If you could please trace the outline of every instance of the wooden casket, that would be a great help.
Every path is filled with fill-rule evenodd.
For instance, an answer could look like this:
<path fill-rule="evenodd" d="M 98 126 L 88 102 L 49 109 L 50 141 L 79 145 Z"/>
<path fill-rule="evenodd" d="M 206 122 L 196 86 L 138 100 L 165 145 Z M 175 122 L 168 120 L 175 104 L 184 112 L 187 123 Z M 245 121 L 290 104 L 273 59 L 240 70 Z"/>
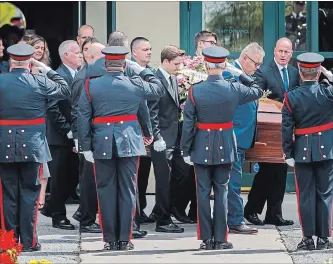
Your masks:
<path fill-rule="evenodd" d="M 282 122 L 282 116 L 281 112 L 282 108 L 282 103 L 267 98 L 259 100 L 259 105 L 257 119 L 258 124 L 257 131 L 256 140 L 255 144 L 253 148 L 246 151 L 245 156 L 245 161 L 256 162 L 283 163 L 285 162 L 283 155 L 282 144 L 281 128 Z"/>

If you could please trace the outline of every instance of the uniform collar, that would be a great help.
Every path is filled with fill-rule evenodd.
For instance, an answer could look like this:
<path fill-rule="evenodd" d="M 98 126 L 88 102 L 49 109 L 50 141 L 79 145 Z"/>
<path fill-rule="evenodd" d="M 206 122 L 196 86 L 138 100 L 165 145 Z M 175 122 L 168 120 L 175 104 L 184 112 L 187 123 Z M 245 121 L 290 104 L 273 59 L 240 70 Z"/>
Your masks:
<path fill-rule="evenodd" d="M 14 68 L 10 71 L 12 72 L 17 73 L 29 72 L 27 69 L 19 68 Z"/>
<path fill-rule="evenodd" d="M 208 81 L 225 80 L 224 79 L 222 76 L 223 75 L 209 75 L 207 78 Z"/>
<path fill-rule="evenodd" d="M 118 76 L 124 76 L 124 73 L 122 72 L 107 72 L 107 75 L 115 77 Z"/>

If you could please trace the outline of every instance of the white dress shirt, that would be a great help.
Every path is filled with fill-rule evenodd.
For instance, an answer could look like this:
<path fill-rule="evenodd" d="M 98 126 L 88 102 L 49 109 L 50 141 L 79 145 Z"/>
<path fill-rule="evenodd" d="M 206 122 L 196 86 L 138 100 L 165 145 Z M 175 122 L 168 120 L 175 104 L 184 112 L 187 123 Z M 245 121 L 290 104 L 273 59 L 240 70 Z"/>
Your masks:
<path fill-rule="evenodd" d="M 69 71 L 71 73 L 73 80 L 77 72 L 77 70 L 74 70 L 70 67 L 64 63 L 63 63 Z"/>
<path fill-rule="evenodd" d="M 161 67 L 159 67 L 159 69 L 165 78 L 168 83 L 169 86 L 171 86 L 170 81 L 170 77 L 171 75 L 165 70 Z"/>

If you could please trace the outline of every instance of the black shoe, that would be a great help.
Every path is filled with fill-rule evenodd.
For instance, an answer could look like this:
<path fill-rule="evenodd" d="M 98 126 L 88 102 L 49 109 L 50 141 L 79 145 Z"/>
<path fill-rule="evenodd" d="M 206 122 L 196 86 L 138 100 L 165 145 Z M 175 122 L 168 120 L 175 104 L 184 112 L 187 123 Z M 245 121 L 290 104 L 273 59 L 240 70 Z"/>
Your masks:
<path fill-rule="evenodd" d="M 138 239 L 143 238 L 146 236 L 147 236 L 148 231 L 147 233 L 147 231 L 139 230 L 133 230 L 132 232 L 132 236 L 134 239 Z"/>
<path fill-rule="evenodd" d="M 76 211 L 73 215 L 73 217 L 72 215 L 73 219 L 79 222 L 80 222 L 83 216 L 81 212 L 80 211 Z"/>
<path fill-rule="evenodd" d="M 291 220 L 286 220 L 281 217 L 277 217 L 274 219 L 265 219 L 265 224 L 271 224 L 277 226 L 287 226 L 292 225 L 295 223 Z"/>
<path fill-rule="evenodd" d="M 156 232 L 173 233 L 182 233 L 184 232 L 184 228 L 182 228 L 173 223 L 169 223 L 171 224 L 160 226 L 156 226 L 155 232 L 156 230 Z"/>
<path fill-rule="evenodd" d="M 119 241 L 118 244 L 118 250 L 123 250 L 127 251 L 128 250 L 132 250 L 134 249 L 134 245 L 129 241 Z"/>
<path fill-rule="evenodd" d="M 52 219 L 52 225 L 55 229 L 56 228 L 67 230 L 75 230 L 74 224 L 73 226 L 68 219 L 56 220 Z"/>
<path fill-rule="evenodd" d="M 233 247 L 232 243 L 228 242 L 223 242 L 215 241 L 214 244 L 214 248 L 215 250 L 228 249 L 232 249 Z"/>
<path fill-rule="evenodd" d="M 150 223 L 152 223 L 156 222 L 159 218 L 159 216 L 157 214 L 153 213 L 152 212 L 149 216 Z"/>
<path fill-rule="evenodd" d="M 118 242 L 107 242 L 106 244 L 105 242 L 104 249 L 104 250 L 113 251 L 119 250 L 118 249 Z"/>
<path fill-rule="evenodd" d="M 229 227 L 229 233 L 244 234 L 253 234 L 258 233 L 258 229 L 256 228 L 251 227 L 247 225 L 244 224 L 242 225 L 231 227 Z"/>
<path fill-rule="evenodd" d="M 315 246 L 314 241 L 312 237 L 303 237 L 303 239 L 301 241 L 297 246 L 297 250 L 314 250 L 315 248 Z"/>
<path fill-rule="evenodd" d="M 319 250 L 329 249 L 333 248 L 333 244 L 331 243 L 327 237 L 318 237 L 317 240 L 317 245 L 316 249 Z"/>
<path fill-rule="evenodd" d="M 182 223 L 193 223 L 193 221 L 184 213 L 186 212 L 182 212 L 181 214 L 180 210 L 179 212 L 174 206 L 170 211 L 171 216 L 175 217 L 177 221 L 181 222 Z"/>
<path fill-rule="evenodd" d="M 213 250 L 213 240 L 209 239 L 207 240 L 202 240 L 204 241 L 200 244 L 200 248 L 198 249 L 203 250 Z"/>
<path fill-rule="evenodd" d="M 254 225 L 265 225 L 265 223 L 261 220 L 259 218 L 257 214 L 255 213 L 250 213 L 252 214 L 248 214 L 244 215 L 244 218 L 249 222 Z"/>
<path fill-rule="evenodd" d="M 99 224 L 95 223 L 92 224 L 87 226 L 84 226 L 80 225 L 80 232 L 85 233 L 102 233 L 102 231 Z"/>
<path fill-rule="evenodd" d="M 143 223 L 154 223 L 156 220 L 155 221 L 147 216 L 144 211 L 141 211 L 140 214 L 140 222 Z"/>
<path fill-rule="evenodd" d="M 41 246 L 38 242 L 36 245 L 37 246 L 26 248 L 23 247 L 22 250 L 22 252 L 32 252 L 39 251 L 41 250 Z"/>

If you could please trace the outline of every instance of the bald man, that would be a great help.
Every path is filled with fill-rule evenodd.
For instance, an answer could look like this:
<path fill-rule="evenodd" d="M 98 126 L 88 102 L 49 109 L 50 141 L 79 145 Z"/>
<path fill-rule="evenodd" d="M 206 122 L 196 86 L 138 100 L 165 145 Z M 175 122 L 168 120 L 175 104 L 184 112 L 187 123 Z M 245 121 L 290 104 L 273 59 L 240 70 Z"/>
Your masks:
<path fill-rule="evenodd" d="M 83 25 L 79 28 L 78 32 L 77 41 L 80 47 L 82 47 L 83 42 L 88 38 L 86 37 L 93 37 L 94 35 L 94 30 L 92 26 L 88 25 Z"/>
<path fill-rule="evenodd" d="M 259 171 L 255 176 L 251 190 L 248 196 L 248 201 L 244 209 L 244 217 L 251 223 L 257 225 L 271 224 L 279 226 L 293 225 L 293 221 L 283 219 L 282 214 L 282 204 L 285 191 L 288 165 L 284 163 L 259 163 Z M 269 98 L 283 103 L 284 95 L 288 89 L 292 89 L 298 86 L 300 77 L 297 69 L 289 64 L 293 52 L 291 41 L 287 38 L 282 38 L 277 41 L 274 51 L 274 59 L 270 62 L 260 67 L 254 75 L 258 84 L 261 89 L 271 91 Z M 258 218 L 258 214 L 261 214 L 267 200 L 267 208 L 265 220 L 264 222 Z"/>
<path fill-rule="evenodd" d="M 80 161 L 79 167 L 80 183 L 80 205 L 76 212 L 74 213 L 73 218 L 80 222 L 80 231 L 87 233 L 101 233 L 101 227 L 96 223 L 97 205 L 97 196 L 96 189 L 91 187 L 96 186 L 94 179 L 93 168 L 91 163 L 85 160 L 84 156 L 78 153 Z M 78 149 L 77 124 L 77 117 L 78 103 L 83 87 L 84 89 L 86 73 L 88 63 L 76 75 L 72 85 L 72 93 L 71 95 L 73 104 L 72 107 L 72 130 L 76 149 Z M 89 64 L 91 64 L 104 56 L 100 51 L 106 47 L 102 44 L 97 42 L 91 44 L 88 49 Z"/>

